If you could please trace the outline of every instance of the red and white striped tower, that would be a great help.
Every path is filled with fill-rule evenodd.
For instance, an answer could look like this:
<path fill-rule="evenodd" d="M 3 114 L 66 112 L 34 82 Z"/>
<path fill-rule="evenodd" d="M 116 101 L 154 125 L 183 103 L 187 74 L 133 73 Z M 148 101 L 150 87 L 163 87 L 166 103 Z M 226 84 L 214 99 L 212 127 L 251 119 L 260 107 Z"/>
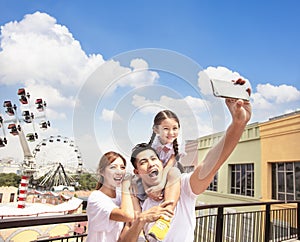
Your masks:
<path fill-rule="evenodd" d="M 25 208 L 25 204 L 27 196 L 28 182 L 29 179 L 28 176 L 24 175 L 22 175 L 21 181 L 19 187 L 19 193 L 18 204 L 18 208 Z"/>
<path fill-rule="evenodd" d="M 24 154 L 24 160 L 22 166 L 22 176 L 19 188 L 18 208 L 25 208 L 25 204 L 27 196 L 27 194 L 29 179 L 36 171 L 36 165 L 35 160 L 31 152 L 25 137 L 23 130 L 21 129 L 19 132 L 19 138 Z"/>

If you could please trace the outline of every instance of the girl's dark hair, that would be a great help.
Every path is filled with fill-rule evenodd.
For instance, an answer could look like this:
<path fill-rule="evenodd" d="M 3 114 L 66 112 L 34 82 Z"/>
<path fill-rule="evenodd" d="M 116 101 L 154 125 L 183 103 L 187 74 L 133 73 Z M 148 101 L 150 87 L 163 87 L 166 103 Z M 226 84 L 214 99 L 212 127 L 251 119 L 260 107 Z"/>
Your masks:
<path fill-rule="evenodd" d="M 154 118 L 153 127 L 158 126 L 166 119 L 173 119 L 178 123 L 178 127 L 180 128 L 180 124 L 179 119 L 175 113 L 170 110 L 163 110 L 156 114 L 156 115 Z M 178 144 L 177 137 L 173 142 L 173 147 L 176 157 L 178 154 Z M 151 146 L 153 142 L 156 135 L 157 134 L 153 131 L 149 142 L 148 145 Z"/>
<path fill-rule="evenodd" d="M 126 166 L 126 160 L 122 155 L 118 153 L 113 151 L 108 151 L 110 152 L 105 153 L 101 158 L 99 162 L 97 170 L 97 174 L 100 175 L 100 180 L 98 181 L 95 189 L 97 190 L 101 188 L 103 184 L 104 180 L 104 178 L 101 174 L 104 170 L 104 169 L 118 158 L 121 158 L 125 166 Z"/>

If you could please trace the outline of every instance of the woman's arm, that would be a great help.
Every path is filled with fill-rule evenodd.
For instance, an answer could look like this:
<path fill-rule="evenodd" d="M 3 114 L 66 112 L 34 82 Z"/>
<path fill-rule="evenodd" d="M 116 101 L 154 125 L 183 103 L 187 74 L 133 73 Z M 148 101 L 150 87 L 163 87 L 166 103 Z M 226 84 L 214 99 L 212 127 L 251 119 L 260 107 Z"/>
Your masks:
<path fill-rule="evenodd" d="M 131 175 L 129 176 L 125 176 L 123 181 L 122 184 L 122 189 L 121 204 L 120 208 L 117 208 L 113 209 L 110 215 L 110 219 L 115 221 L 128 222 L 132 221 L 134 218 L 134 209 L 131 195 L 130 190 L 131 179 Z"/>

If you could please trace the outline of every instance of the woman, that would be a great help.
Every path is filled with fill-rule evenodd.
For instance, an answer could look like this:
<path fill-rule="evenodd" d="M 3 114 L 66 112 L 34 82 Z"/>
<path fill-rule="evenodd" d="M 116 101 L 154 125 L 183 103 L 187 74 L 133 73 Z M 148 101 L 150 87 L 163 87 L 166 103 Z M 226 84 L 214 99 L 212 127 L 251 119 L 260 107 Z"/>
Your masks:
<path fill-rule="evenodd" d="M 131 222 L 134 218 L 134 211 L 130 193 L 129 191 L 130 183 L 130 179 L 125 178 L 126 168 L 126 162 L 125 158 L 116 152 L 111 151 L 104 154 L 100 159 L 97 171 L 100 175 L 100 180 L 97 185 L 96 190 L 92 192 L 88 199 L 87 209 L 88 223 L 88 233 L 87 242 L 106 242 L 111 242 L 118 241 L 125 222 Z M 121 186 L 121 191 L 116 189 Z"/>

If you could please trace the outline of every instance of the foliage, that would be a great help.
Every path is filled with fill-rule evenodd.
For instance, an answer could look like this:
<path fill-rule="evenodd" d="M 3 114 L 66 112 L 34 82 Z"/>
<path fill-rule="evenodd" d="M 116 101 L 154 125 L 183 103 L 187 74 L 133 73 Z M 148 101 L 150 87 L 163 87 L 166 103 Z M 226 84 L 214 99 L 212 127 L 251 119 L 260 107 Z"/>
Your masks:
<path fill-rule="evenodd" d="M 0 173 L 0 186 L 10 186 L 19 187 L 20 179 L 21 181 L 21 176 L 14 173 Z"/>
<path fill-rule="evenodd" d="M 79 176 L 79 180 L 78 181 L 80 185 L 79 187 L 76 187 L 76 190 L 88 190 L 90 191 L 95 189 L 97 182 L 97 180 L 93 174 L 88 173 L 84 173 Z M 0 187 L 3 186 L 13 186 L 18 188 L 21 180 L 21 176 L 14 173 L 0 173 Z M 42 176 L 38 181 L 35 181 L 31 178 L 29 182 L 30 184 L 34 183 L 35 185 L 40 183 L 43 178 Z"/>
<path fill-rule="evenodd" d="M 78 181 L 80 185 L 80 186 L 75 189 L 77 190 L 88 190 L 90 191 L 95 189 L 97 182 L 97 180 L 92 174 L 88 173 L 85 173 L 81 174 Z"/>

